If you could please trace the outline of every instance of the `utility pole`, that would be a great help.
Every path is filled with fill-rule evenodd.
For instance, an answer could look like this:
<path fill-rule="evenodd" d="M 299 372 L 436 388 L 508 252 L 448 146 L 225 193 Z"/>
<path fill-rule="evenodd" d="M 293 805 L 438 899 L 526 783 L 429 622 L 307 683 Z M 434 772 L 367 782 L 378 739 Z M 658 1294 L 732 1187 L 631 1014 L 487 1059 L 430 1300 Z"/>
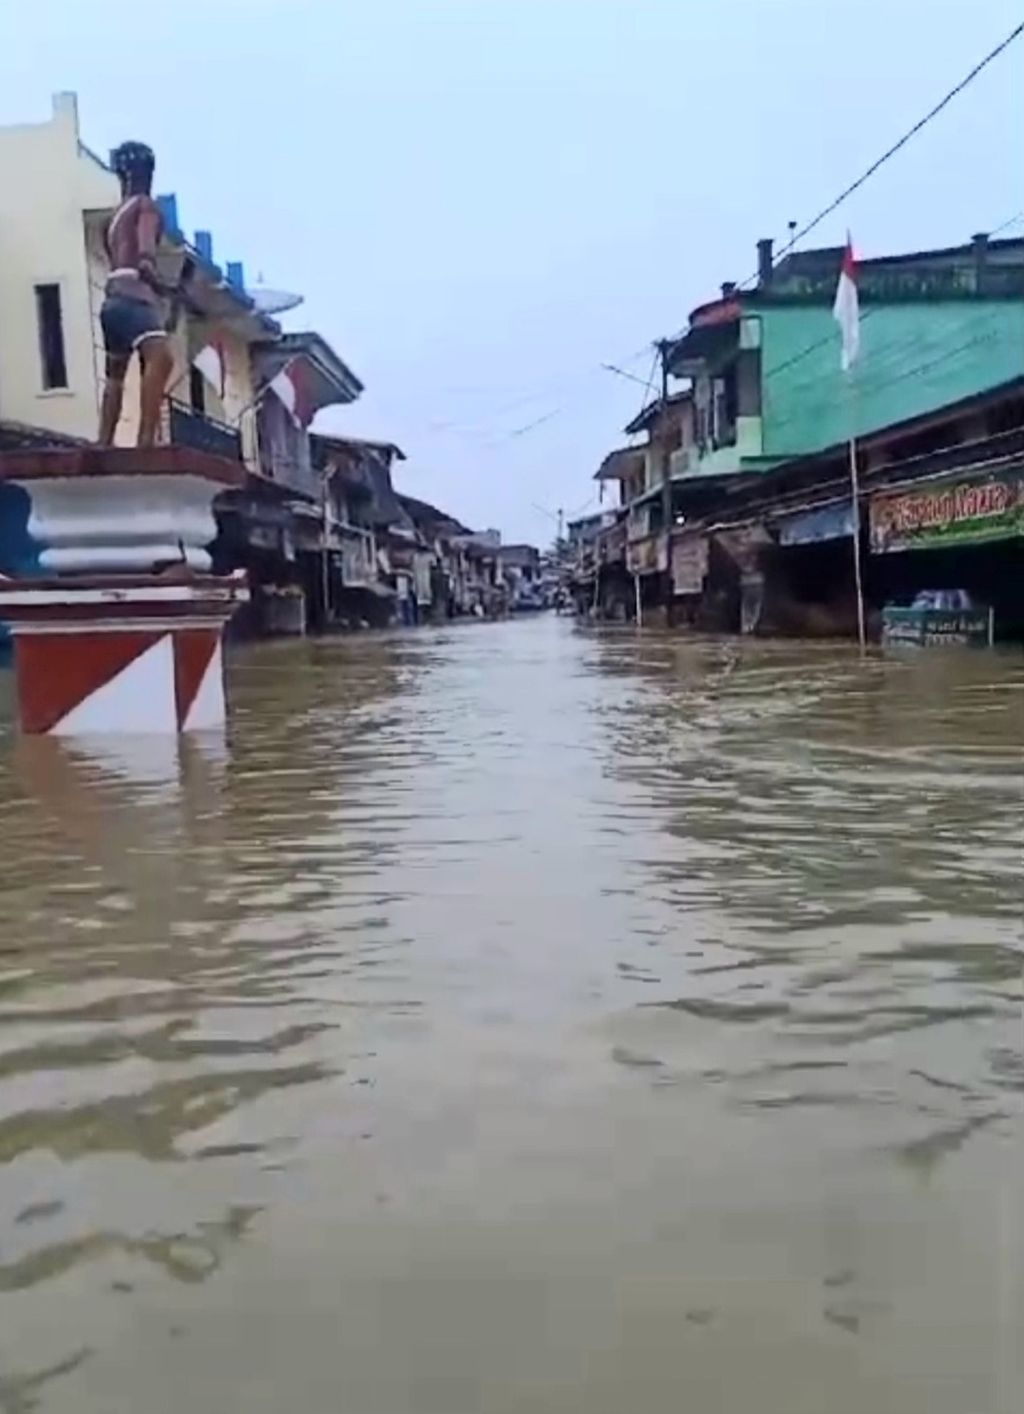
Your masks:
<path fill-rule="evenodd" d="M 322 577 L 321 593 L 322 599 L 323 630 L 326 631 L 330 618 L 330 605 L 331 595 L 330 591 L 329 508 L 329 494 L 330 472 L 325 469 L 322 484 L 322 561 L 321 565 Z"/>
<path fill-rule="evenodd" d="M 671 469 L 671 457 L 668 434 L 668 387 L 669 369 L 668 365 L 671 340 L 659 340 L 657 347 L 660 361 L 661 375 L 660 403 L 657 426 L 659 443 L 658 452 L 662 482 L 662 515 L 666 557 L 666 576 L 671 581 L 671 536 L 674 523 Z M 667 585 L 669 603 L 671 595 L 671 582 Z"/>

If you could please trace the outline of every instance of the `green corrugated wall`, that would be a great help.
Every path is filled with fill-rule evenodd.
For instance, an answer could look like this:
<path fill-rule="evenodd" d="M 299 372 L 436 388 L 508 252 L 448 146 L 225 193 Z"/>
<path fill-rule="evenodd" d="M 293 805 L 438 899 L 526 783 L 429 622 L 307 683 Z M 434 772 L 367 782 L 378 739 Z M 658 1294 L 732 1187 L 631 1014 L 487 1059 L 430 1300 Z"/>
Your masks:
<path fill-rule="evenodd" d="M 982 392 L 1024 374 L 1024 301 L 963 300 L 862 307 L 860 359 L 849 376 L 840 371 L 840 334 L 828 307 L 765 308 L 759 311 L 762 321 L 763 456 L 776 458 L 812 453 L 843 441 L 849 436 L 852 404 L 857 435 L 900 422 Z"/>

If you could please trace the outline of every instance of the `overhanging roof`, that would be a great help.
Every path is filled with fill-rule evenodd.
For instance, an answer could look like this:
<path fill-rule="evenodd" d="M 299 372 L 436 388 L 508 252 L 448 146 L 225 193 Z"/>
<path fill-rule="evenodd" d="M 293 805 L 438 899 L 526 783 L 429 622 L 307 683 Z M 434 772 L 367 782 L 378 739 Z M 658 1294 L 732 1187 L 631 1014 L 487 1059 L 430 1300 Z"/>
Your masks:
<path fill-rule="evenodd" d="M 332 450 L 357 454 L 361 452 L 371 452 L 388 460 L 403 461 L 407 459 L 403 450 L 392 442 L 387 441 L 347 437 L 322 432 L 311 434 L 311 440 L 325 450 Z"/>
<path fill-rule="evenodd" d="M 445 527 L 452 535 L 465 535 L 473 533 L 453 516 L 432 504 L 401 493 L 397 493 L 399 502 L 414 522 L 420 524 Z"/>
<path fill-rule="evenodd" d="M 713 310 L 707 308 L 700 322 L 692 324 L 686 334 L 672 344 L 667 356 L 668 368 L 675 377 L 690 377 L 700 365 L 717 360 L 737 345 L 742 307 L 734 300 L 729 300 Z"/>
<path fill-rule="evenodd" d="M 646 456 L 645 448 L 636 446 L 628 446 L 613 450 L 603 460 L 593 478 L 599 481 L 622 480 L 643 470 Z"/>
<path fill-rule="evenodd" d="M 321 335 L 313 331 L 283 334 L 279 339 L 260 345 L 255 352 L 257 368 L 264 382 L 268 383 L 288 364 L 300 359 L 310 375 L 306 383 L 313 413 L 327 406 L 351 403 L 357 399 L 363 390 L 363 384 Z"/>
<path fill-rule="evenodd" d="M 656 422 L 657 418 L 663 407 L 668 408 L 678 407 L 687 403 L 692 400 L 692 394 L 688 389 L 671 395 L 663 402 L 658 398 L 647 404 L 623 430 L 628 435 L 635 435 L 647 430 Z"/>

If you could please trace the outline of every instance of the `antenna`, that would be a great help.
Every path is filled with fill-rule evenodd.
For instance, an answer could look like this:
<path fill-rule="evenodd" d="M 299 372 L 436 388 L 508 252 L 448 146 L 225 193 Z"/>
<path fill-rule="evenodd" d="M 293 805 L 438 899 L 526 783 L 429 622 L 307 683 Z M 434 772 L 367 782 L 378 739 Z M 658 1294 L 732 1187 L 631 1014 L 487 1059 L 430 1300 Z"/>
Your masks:
<path fill-rule="evenodd" d="M 303 303 L 304 295 L 272 288 L 259 283 L 246 289 L 246 293 L 252 300 L 257 310 L 263 314 L 272 315 L 288 311 Z"/>

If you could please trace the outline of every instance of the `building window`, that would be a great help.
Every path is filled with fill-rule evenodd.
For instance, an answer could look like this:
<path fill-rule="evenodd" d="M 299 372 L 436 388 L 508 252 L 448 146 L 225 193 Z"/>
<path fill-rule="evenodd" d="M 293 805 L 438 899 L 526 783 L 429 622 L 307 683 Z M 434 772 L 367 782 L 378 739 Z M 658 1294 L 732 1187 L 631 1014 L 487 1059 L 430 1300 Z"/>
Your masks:
<path fill-rule="evenodd" d="M 43 389 L 47 390 L 68 388 L 60 286 L 53 283 L 36 285 L 35 294 Z"/>

